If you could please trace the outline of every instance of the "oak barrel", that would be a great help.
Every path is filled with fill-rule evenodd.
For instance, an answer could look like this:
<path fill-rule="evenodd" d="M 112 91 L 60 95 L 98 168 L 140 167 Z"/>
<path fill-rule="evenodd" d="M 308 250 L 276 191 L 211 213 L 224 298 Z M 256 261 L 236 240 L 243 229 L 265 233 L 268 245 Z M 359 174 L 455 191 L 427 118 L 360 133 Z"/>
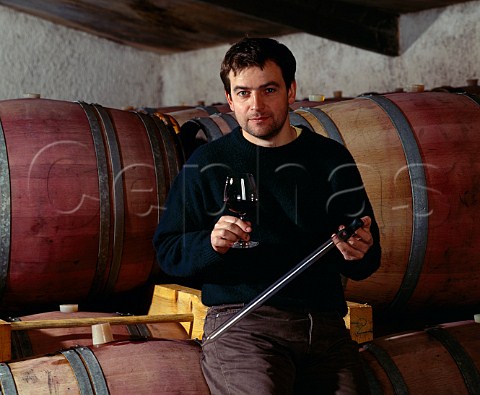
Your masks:
<path fill-rule="evenodd" d="M 111 295 L 129 292 L 146 283 L 155 267 L 155 257 L 151 242 L 170 184 L 182 165 L 183 155 L 175 133 L 156 117 L 138 113 L 106 108 L 98 105 L 41 99 L 21 99 L 0 101 L 0 311 L 20 310 L 43 304 L 77 303 L 87 300 L 109 299 Z"/>
<path fill-rule="evenodd" d="M 357 162 L 381 230 L 382 266 L 373 276 L 360 282 L 346 282 L 345 292 L 348 300 L 370 304 L 377 311 L 408 311 L 437 310 L 477 307 L 480 299 L 480 274 L 474 262 L 479 259 L 480 251 L 476 247 L 480 241 L 479 227 L 472 217 L 479 208 L 480 170 L 477 159 L 480 146 L 480 100 L 478 96 L 438 92 L 419 93 L 396 93 L 366 96 L 312 107 L 300 107 L 290 113 L 291 124 L 304 126 L 346 145 Z M 179 136 L 183 143 L 187 157 L 198 145 L 219 138 L 237 125 L 235 120 L 230 126 L 224 119 L 232 114 L 217 114 L 184 122 Z"/>
<path fill-rule="evenodd" d="M 11 344 L 12 360 L 21 359 L 55 352 L 59 350 L 73 347 L 80 344 L 84 346 L 92 346 L 92 331 L 91 326 L 74 326 L 76 327 L 35 329 L 25 330 L 16 330 L 11 332 Z M 182 324 L 177 322 L 161 322 L 159 323 L 139 323 L 126 325 L 122 324 L 111 325 L 111 329 L 114 340 L 121 341 L 144 339 L 189 339 L 188 334 Z M 126 315 L 130 314 L 95 312 L 78 312 L 66 313 L 58 311 L 47 312 L 19 317 L 9 318 L 9 322 L 23 322 L 43 320 L 56 320 L 90 318 L 100 318 Z"/>
<path fill-rule="evenodd" d="M 210 394 L 200 367 L 200 346 L 192 340 L 151 340 L 134 342 L 115 342 L 97 347 L 85 347 L 81 346 L 59 352 L 55 354 L 0 364 L 0 382 L 3 395 L 25 394 L 71 393 L 94 394 L 134 394 L 138 395 L 163 394 Z"/>
<path fill-rule="evenodd" d="M 370 385 L 372 395 L 406 394 L 417 395 L 424 395 L 477 394 L 480 389 L 480 325 L 471 320 L 438 325 L 421 331 L 403 332 L 390 336 L 378 338 L 364 345 L 360 351 Z"/>
<path fill-rule="evenodd" d="M 233 129 L 239 126 L 237 121 L 233 112 L 220 113 L 214 114 L 207 117 L 197 117 L 184 122 L 180 128 L 179 136 L 184 152 L 187 159 L 195 149 L 201 145 L 221 137 L 226 134 L 230 133 Z M 313 129 L 309 123 L 300 115 L 293 111 L 290 111 L 290 120 L 293 125 L 302 125 L 308 128 Z M 311 104 L 315 102 L 307 102 Z"/>
<path fill-rule="evenodd" d="M 229 132 L 239 125 L 233 113 L 219 113 L 217 114 L 213 114 L 207 117 L 197 117 L 184 122 L 180 128 L 179 138 L 183 147 L 186 159 L 188 158 L 197 147 L 201 145 L 219 138 L 226 134 L 231 133 Z M 173 113 L 172 116 L 176 116 Z"/>
<path fill-rule="evenodd" d="M 477 156 L 480 151 L 480 103 L 477 98 L 467 95 L 436 92 L 371 95 L 308 109 L 299 109 L 295 112 L 309 122 L 313 130 L 334 139 L 347 146 L 357 163 L 381 230 L 382 262 L 380 269 L 368 279 L 359 282 L 347 281 L 345 288 L 347 300 L 369 303 L 376 311 L 418 311 L 426 309 L 452 309 L 478 306 L 480 299 L 480 274 L 477 263 L 480 259 L 480 226 L 475 217 L 480 210 L 480 163 Z"/>
<path fill-rule="evenodd" d="M 181 109 L 174 111 L 166 110 L 166 111 L 160 108 L 155 113 L 166 113 L 172 116 L 179 124 L 181 126 L 186 122 L 192 119 L 199 118 L 207 117 L 211 115 L 232 112 L 229 106 L 227 103 L 225 103 L 207 106 L 198 106 L 189 108 Z"/>
<path fill-rule="evenodd" d="M 336 102 L 346 100 L 350 100 L 350 97 L 343 97 L 341 91 L 335 91 L 333 97 L 326 97 L 322 95 L 313 95 L 314 97 L 317 96 L 323 97 L 323 100 L 316 101 L 310 100 L 310 97 L 302 100 L 298 100 L 291 104 L 290 107 L 291 110 L 295 110 L 306 107 L 308 108 L 312 107 L 316 107 L 324 104 Z"/>

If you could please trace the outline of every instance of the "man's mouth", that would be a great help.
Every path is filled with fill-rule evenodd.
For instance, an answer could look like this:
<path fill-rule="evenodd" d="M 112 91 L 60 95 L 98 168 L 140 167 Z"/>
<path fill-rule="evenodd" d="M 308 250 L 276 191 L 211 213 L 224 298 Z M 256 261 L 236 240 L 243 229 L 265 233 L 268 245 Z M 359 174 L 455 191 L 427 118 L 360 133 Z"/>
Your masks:
<path fill-rule="evenodd" d="M 252 117 L 248 120 L 255 122 L 259 122 L 264 121 L 268 119 L 268 116 L 254 116 L 256 117 Z"/>

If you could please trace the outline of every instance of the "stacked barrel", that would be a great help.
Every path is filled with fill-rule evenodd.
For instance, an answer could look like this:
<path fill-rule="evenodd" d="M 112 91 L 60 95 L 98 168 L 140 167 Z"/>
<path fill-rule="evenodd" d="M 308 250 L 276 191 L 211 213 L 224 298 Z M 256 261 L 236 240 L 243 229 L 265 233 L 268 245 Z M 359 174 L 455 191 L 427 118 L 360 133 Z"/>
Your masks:
<path fill-rule="evenodd" d="M 480 302 L 480 274 L 475 263 L 479 258 L 477 245 L 480 241 L 477 222 L 473 218 L 480 205 L 477 193 L 480 188 L 480 171 L 477 158 L 480 147 L 480 98 L 473 94 L 458 94 L 442 92 L 367 94 L 353 99 L 319 104 L 296 106 L 290 113 L 291 122 L 333 139 L 346 146 L 355 158 L 374 209 L 381 233 L 382 255 L 382 266 L 373 276 L 360 282 L 345 282 L 347 300 L 369 303 L 383 313 L 410 313 L 437 310 L 441 313 L 466 308 L 478 309 Z M 194 140 L 197 145 L 214 140 L 229 132 L 237 124 L 232 113 L 219 113 L 205 117 L 197 117 L 181 124 L 180 139 L 190 145 Z"/>
<path fill-rule="evenodd" d="M 151 239 L 163 208 L 170 184 L 183 164 L 184 156 L 175 131 L 158 118 L 141 112 L 127 112 L 91 104 L 39 99 L 21 99 L 0 102 L 0 309 L 3 319 L 0 323 L 1 358 L 10 362 L 0 364 L 0 387 L 2 394 L 31 394 L 52 391 L 63 393 L 71 390 L 82 393 L 151 393 L 153 387 L 171 391 L 209 393 L 199 369 L 199 349 L 180 322 L 192 322 L 192 316 L 130 316 L 148 312 L 153 292 L 153 281 L 157 274 Z M 110 343 L 102 345 L 92 330 L 99 325 Z M 184 367 L 171 362 L 179 358 L 189 358 L 193 371 L 186 372 Z M 80 306 L 80 311 L 56 311 L 61 306 Z"/>
<path fill-rule="evenodd" d="M 480 388 L 479 324 L 473 321 L 473 314 L 480 311 L 480 271 L 475 263 L 480 259 L 477 247 L 480 241 L 475 212 L 479 211 L 480 170 L 477 157 L 480 150 L 480 97 L 470 89 L 454 91 L 436 90 L 426 92 L 419 88 L 406 93 L 366 94 L 353 99 L 319 103 L 305 101 L 294 105 L 290 114 L 291 122 L 333 139 L 346 146 L 355 158 L 374 209 L 381 233 L 382 265 L 374 275 L 360 282 L 344 281 L 347 300 L 371 304 L 374 312 L 374 330 L 380 335 L 361 349 L 372 393 L 448 394 L 453 393 L 472 394 Z M 219 113 L 186 121 L 180 127 L 180 136 L 188 153 L 197 145 L 207 143 L 229 132 L 236 122 L 232 113 Z M 453 324 L 441 323 L 454 320 Z"/>
<path fill-rule="evenodd" d="M 127 112 L 84 103 L 74 103 L 41 99 L 21 99 L 0 102 L 1 220 L 0 271 L 0 310 L 5 311 L 24 311 L 45 305 L 71 302 L 93 304 L 102 304 L 144 286 L 156 268 L 151 238 L 159 219 L 170 185 L 183 163 L 183 155 L 175 133 L 168 129 L 158 118 L 139 113 Z"/>
<path fill-rule="evenodd" d="M 346 281 L 345 292 L 349 300 L 362 300 L 372 305 L 374 313 L 374 331 L 390 335 L 381 336 L 363 346 L 361 354 L 365 364 L 372 394 L 475 394 L 480 387 L 479 324 L 471 319 L 480 309 L 480 272 L 478 268 L 478 225 L 473 218 L 479 209 L 476 193 L 480 186 L 477 154 L 480 148 L 480 101 L 477 95 L 436 92 L 369 95 L 336 104 L 295 110 L 310 123 L 314 131 L 334 139 L 347 146 L 357 162 L 380 227 L 382 250 L 382 264 L 379 270 L 369 278 L 360 282 Z M 452 319 L 467 319 L 452 325 L 437 324 Z M 403 330 L 422 326 L 432 326 L 424 330 Z"/>
<path fill-rule="evenodd" d="M 62 303 L 79 303 L 85 313 L 73 313 L 67 318 L 115 317 L 117 311 L 145 314 L 152 299 L 153 286 L 164 279 L 157 269 L 151 241 L 173 179 L 196 147 L 223 136 L 238 125 L 227 105 L 154 109 L 118 110 L 91 104 L 38 99 L 0 101 L 0 311 L 4 320 L 13 315 L 12 323 L 66 317 L 50 310 Z M 382 265 L 374 275 L 360 282 L 344 281 L 347 300 L 371 305 L 374 312 L 374 329 L 379 336 L 363 345 L 361 352 L 373 393 L 453 393 L 471 393 L 480 381 L 479 327 L 471 318 L 480 305 L 480 272 L 475 264 L 479 258 L 480 233 L 475 214 L 479 210 L 480 170 L 477 157 L 480 149 L 480 97 L 475 94 L 439 90 L 431 92 L 371 94 L 322 102 L 304 101 L 291 106 L 290 121 L 344 144 L 356 160 L 381 231 Z M 114 327 L 114 346 L 92 347 L 85 329 L 42 331 L 13 336 L 14 355 L 8 363 L 0 364 L 0 385 L 3 393 L 32 393 L 31 382 L 21 379 L 34 370 L 48 387 L 55 366 L 61 366 L 65 373 L 57 383 L 59 389 L 77 385 L 95 392 L 123 393 L 116 374 L 127 365 L 135 366 L 130 381 L 134 393 L 148 393 L 147 388 L 159 388 L 158 378 L 172 391 L 208 393 L 198 364 L 199 349 L 179 323 L 140 323 Z M 454 368 L 449 384 L 433 385 L 425 377 L 437 377 Z M 424 382 L 418 385 L 418 367 L 412 361 L 422 365 Z M 420 361 L 441 354 L 432 365 Z M 150 380 L 140 373 L 151 368 Z M 43 347 L 48 336 L 52 342 L 48 350 Z M 454 324 L 443 324 L 453 317 L 460 320 Z"/>

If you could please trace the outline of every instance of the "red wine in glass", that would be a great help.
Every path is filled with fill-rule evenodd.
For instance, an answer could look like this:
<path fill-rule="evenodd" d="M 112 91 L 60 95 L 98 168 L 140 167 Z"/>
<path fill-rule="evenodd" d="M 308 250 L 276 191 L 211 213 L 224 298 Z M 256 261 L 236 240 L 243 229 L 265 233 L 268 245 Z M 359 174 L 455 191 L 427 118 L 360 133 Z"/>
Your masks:
<path fill-rule="evenodd" d="M 258 201 L 257 189 L 253 175 L 248 173 L 244 173 L 237 176 L 227 176 L 224 192 L 224 202 L 229 210 L 237 215 L 243 220 L 250 214 L 255 212 Z M 257 246 L 259 243 L 255 241 L 250 241 L 238 240 L 233 246 L 233 248 L 251 248 Z"/>

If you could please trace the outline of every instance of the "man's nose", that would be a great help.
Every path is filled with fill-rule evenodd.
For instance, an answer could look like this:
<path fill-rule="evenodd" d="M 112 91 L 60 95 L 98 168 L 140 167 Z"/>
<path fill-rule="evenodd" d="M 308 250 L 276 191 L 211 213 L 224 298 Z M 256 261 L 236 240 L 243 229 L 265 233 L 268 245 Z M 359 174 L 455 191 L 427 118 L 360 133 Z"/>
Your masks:
<path fill-rule="evenodd" d="M 263 108 L 264 107 L 264 103 L 263 98 L 260 92 L 253 91 L 251 97 L 252 101 L 251 104 L 251 108 L 255 110 L 259 110 Z"/>

